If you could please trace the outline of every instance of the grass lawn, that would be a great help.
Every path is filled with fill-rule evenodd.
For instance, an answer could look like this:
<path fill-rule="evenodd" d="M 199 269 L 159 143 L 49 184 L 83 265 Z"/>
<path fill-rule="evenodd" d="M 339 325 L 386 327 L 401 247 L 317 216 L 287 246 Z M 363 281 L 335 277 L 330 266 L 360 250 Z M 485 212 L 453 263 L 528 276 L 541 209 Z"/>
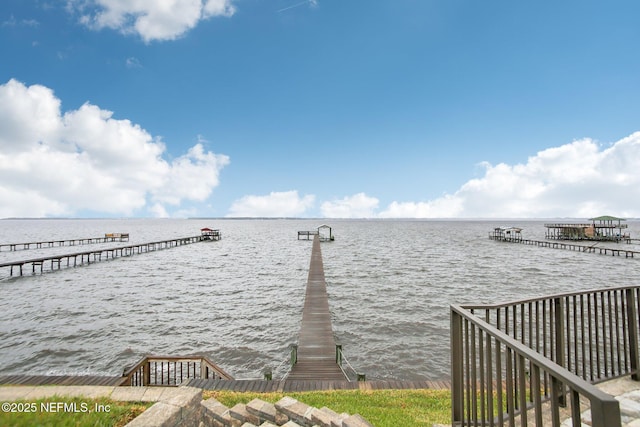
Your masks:
<path fill-rule="evenodd" d="M 74 398 L 53 396 L 43 399 L 28 401 L 3 402 L 3 406 L 0 412 L 0 426 L 13 427 L 27 427 L 38 426 L 47 427 L 106 426 L 123 426 L 142 413 L 154 403 L 143 402 L 118 402 L 105 398 L 94 399 L 79 397 Z"/>
<path fill-rule="evenodd" d="M 238 403 L 247 403 L 256 398 L 273 403 L 285 396 L 289 396 L 311 406 L 318 408 L 327 407 L 338 413 L 360 414 L 376 427 L 421 426 L 431 427 L 434 423 L 451 424 L 451 394 L 449 390 L 381 390 L 371 391 L 349 390 L 289 393 L 243 393 L 223 391 L 204 391 L 204 398 L 214 398 L 230 408 Z"/>

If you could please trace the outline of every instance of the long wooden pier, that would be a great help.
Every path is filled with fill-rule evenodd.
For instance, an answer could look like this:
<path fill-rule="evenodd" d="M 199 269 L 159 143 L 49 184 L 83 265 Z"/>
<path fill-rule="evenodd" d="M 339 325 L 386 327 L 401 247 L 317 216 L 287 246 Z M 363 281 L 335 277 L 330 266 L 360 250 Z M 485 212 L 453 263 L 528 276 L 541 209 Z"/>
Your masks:
<path fill-rule="evenodd" d="M 55 255 L 23 260 L 18 260 L 0 263 L 0 268 L 10 268 L 10 276 L 14 276 L 14 269 L 20 277 L 23 275 L 25 266 L 31 266 L 31 273 L 35 274 L 39 272 L 58 270 L 64 267 L 75 267 L 100 261 L 110 259 L 155 251 L 194 243 L 203 241 L 203 235 L 193 236 L 124 246 L 65 254 Z M 45 266 L 49 267 L 45 270 Z"/>
<path fill-rule="evenodd" d="M 347 379 L 345 374 L 338 363 L 337 349 L 333 334 L 327 294 L 323 263 L 319 236 L 315 235 L 314 237 L 304 304 L 301 329 L 297 346 L 293 348 L 295 353 L 293 366 L 286 380 L 298 380 L 343 381 Z"/>
<path fill-rule="evenodd" d="M 491 234 L 488 236 L 492 240 L 511 243 L 518 243 L 527 245 L 531 245 L 556 249 L 561 249 L 568 250 L 591 253 L 597 253 L 602 255 L 619 256 L 623 256 L 626 258 L 632 258 L 640 256 L 640 252 L 636 251 L 612 248 L 595 246 L 600 242 L 597 242 L 592 245 L 580 245 L 567 243 L 556 241 L 543 241 L 523 239 L 519 237 L 508 237 Z"/>
<path fill-rule="evenodd" d="M 68 246 L 75 246 L 104 243 L 117 242 L 125 242 L 129 241 L 129 233 L 108 233 L 103 237 L 83 238 L 77 239 L 55 240 L 42 241 L 19 243 L 10 243 L 0 244 L 0 252 L 5 251 L 13 251 L 34 249 L 49 248 Z"/>

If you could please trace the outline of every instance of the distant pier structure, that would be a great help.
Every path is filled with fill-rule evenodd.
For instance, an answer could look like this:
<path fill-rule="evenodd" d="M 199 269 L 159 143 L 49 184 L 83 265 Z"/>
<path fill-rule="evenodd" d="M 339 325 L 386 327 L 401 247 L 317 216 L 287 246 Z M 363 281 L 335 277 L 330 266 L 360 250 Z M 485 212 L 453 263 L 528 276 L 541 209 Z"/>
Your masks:
<path fill-rule="evenodd" d="M 319 241 L 323 242 L 328 241 L 334 241 L 335 237 L 332 232 L 332 227 L 328 225 L 324 224 L 320 226 L 315 230 L 307 231 L 298 231 L 298 240 L 312 240 L 316 234 L 319 238 Z"/>
<path fill-rule="evenodd" d="M 521 241 L 522 239 L 522 228 L 514 227 L 502 226 L 494 228 L 493 233 L 489 235 L 492 240 L 498 240 Z"/>
<path fill-rule="evenodd" d="M 91 264 L 100 261 L 156 251 L 204 241 L 216 241 L 221 239 L 220 230 L 205 229 L 209 231 L 201 231 L 201 235 L 170 239 L 159 241 L 107 248 L 101 248 L 65 254 L 53 254 L 37 258 L 0 262 L 0 269 L 5 267 L 9 268 L 9 275 L 14 277 L 14 268 L 18 276 L 24 276 L 24 266 L 31 265 L 31 274 L 36 274 L 38 269 L 41 274 L 45 272 L 45 265 L 49 265 L 48 271 L 60 270 L 64 267 L 74 267 Z M 113 240 L 117 239 L 128 239 L 129 234 L 115 233 L 104 238 L 82 239 L 48 242 L 42 242 L 37 248 L 54 247 L 48 243 L 68 243 L 72 241 L 71 246 L 78 244 L 100 243 L 126 240 Z M 25 250 L 36 243 L 27 243 L 22 245 Z"/>
<path fill-rule="evenodd" d="M 201 233 L 202 241 L 218 241 L 222 239 L 222 235 L 219 229 L 213 229 L 206 227 L 201 229 Z"/>
<path fill-rule="evenodd" d="M 623 223 L 624 219 L 611 216 L 602 216 L 589 219 L 590 223 L 562 223 L 544 224 L 547 229 L 545 237 L 552 240 L 571 240 L 606 241 L 619 242 L 624 241 L 628 243 L 631 241 L 630 234 L 623 231 L 629 226 Z"/>
<path fill-rule="evenodd" d="M 49 248 L 65 246 L 74 246 L 112 242 L 129 242 L 129 233 L 105 233 L 104 237 L 99 237 L 59 240 L 35 241 L 20 243 L 0 243 L 0 252 L 5 251 L 13 251 L 35 249 Z"/>

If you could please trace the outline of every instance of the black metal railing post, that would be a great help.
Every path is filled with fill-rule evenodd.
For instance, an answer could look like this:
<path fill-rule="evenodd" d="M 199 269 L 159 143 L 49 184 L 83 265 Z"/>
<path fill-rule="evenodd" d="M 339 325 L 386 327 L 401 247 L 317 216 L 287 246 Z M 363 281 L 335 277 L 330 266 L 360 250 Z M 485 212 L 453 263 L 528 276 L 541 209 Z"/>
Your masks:
<path fill-rule="evenodd" d="M 555 334 L 554 338 L 555 342 L 555 352 L 554 356 L 555 358 L 554 362 L 566 369 L 565 358 L 565 331 L 563 323 L 565 306 L 563 297 L 558 297 L 554 299 L 554 330 Z M 556 384 L 557 395 L 554 395 L 561 407 L 566 407 L 566 397 L 565 388 L 561 381 Z"/>
<path fill-rule="evenodd" d="M 626 296 L 626 303 L 628 334 L 630 365 L 630 369 L 632 373 L 631 378 L 637 382 L 640 378 L 638 370 L 640 364 L 639 357 L 638 326 L 637 299 L 635 295 L 636 289 L 631 288 L 625 290 Z"/>
<path fill-rule="evenodd" d="M 464 415 L 463 377 L 463 357 L 462 350 L 463 346 L 462 327 L 462 317 L 453 310 L 451 310 L 450 321 L 451 356 L 452 398 L 452 423 L 455 424 L 463 421 Z"/>

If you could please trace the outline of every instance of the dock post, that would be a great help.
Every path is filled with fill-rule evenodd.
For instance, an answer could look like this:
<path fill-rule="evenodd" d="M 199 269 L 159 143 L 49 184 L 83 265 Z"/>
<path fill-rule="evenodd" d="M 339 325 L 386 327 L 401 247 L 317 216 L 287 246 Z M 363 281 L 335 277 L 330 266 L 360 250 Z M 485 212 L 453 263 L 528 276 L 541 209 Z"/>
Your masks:
<path fill-rule="evenodd" d="M 340 366 L 342 366 L 342 345 L 340 344 L 336 344 L 336 363 Z"/>
<path fill-rule="evenodd" d="M 297 355 L 298 345 L 296 344 L 291 344 L 290 347 L 290 365 L 292 369 L 296 364 L 297 362 Z"/>
<path fill-rule="evenodd" d="M 142 386 L 148 386 L 150 383 L 151 374 L 150 369 L 151 362 L 148 359 L 143 365 Z"/>
<path fill-rule="evenodd" d="M 267 381 L 271 381 L 272 379 L 272 372 L 271 368 L 266 368 L 263 372 L 264 380 Z"/>

